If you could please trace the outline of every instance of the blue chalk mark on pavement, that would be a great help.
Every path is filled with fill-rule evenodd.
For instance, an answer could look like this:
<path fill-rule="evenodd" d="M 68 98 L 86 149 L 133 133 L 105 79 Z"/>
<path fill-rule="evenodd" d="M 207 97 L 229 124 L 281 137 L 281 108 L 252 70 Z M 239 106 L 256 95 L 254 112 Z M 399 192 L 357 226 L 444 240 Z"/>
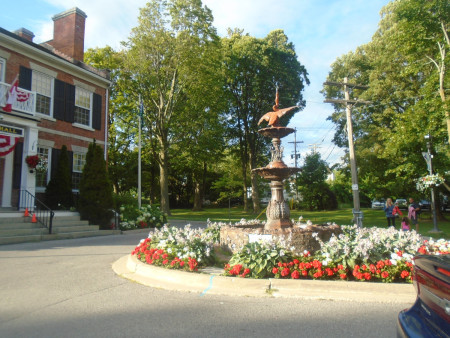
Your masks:
<path fill-rule="evenodd" d="M 200 295 L 200 296 L 204 296 L 208 290 L 209 291 L 212 288 L 213 278 L 216 276 L 212 275 L 211 274 L 210 279 L 209 285 Z"/>

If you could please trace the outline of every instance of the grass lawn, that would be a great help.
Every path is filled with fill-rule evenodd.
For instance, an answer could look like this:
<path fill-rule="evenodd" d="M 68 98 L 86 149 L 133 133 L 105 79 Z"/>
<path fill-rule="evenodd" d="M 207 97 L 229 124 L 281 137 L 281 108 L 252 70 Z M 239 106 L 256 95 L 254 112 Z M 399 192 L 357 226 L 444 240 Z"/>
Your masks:
<path fill-rule="evenodd" d="M 169 216 L 169 220 L 183 220 L 187 222 L 192 221 L 205 221 L 209 218 L 211 221 L 236 222 L 243 218 L 248 219 L 255 219 L 258 215 L 249 212 L 245 212 L 242 207 L 232 207 L 231 209 L 227 208 L 207 208 L 198 212 L 194 212 L 189 209 L 175 209 L 171 210 L 172 215 Z M 340 225 L 352 225 L 352 208 L 340 208 L 342 209 L 331 211 L 317 211 L 313 212 L 307 211 L 291 210 L 291 218 L 296 220 L 302 215 L 304 221 L 309 220 L 317 224 L 329 222 L 334 222 Z M 438 229 L 443 232 L 437 234 L 428 232 L 433 229 L 433 221 L 430 212 L 424 212 L 420 215 L 419 222 L 419 231 L 422 235 L 429 236 L 436 238 L 450 238 L 450 221 L 438 222 Z M 376 210 L 368 208 L 362 208 L 364 218 L 362 224 L 366 227 L 370 227 L 374 226 L 381 227 L 387 227 L 387 222 L 383 210 Z M 266 219 L 265 211 L 260 215 L 259 219 L 264 220 Z M 399 228 L 401 222 L 400 219 L 396 219 L 396 227 Z M 450 215 L 447 211 L 446 216 L 450 220 Z"/>

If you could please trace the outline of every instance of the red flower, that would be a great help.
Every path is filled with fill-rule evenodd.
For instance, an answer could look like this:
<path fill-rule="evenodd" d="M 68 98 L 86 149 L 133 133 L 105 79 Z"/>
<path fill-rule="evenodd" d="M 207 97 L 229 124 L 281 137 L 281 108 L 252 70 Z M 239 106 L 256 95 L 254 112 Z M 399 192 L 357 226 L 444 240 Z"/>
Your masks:
<path fill-rule="evenodd" d="M 300 263 L 298 259 L 295 259 L 293 260 L 294 264 L 298 265 Z"/>
<path fill-rule="evenodd" d="M 382 269 L 385 265 L 383 261 L 381 260 L 379 261 L 378 261 L 376 266 L 378 270 L 379 269 Z"/>
<path fill-rule="evenodd" d="M 422 245 L 418 250 L 419 253 L 422 254 L 427 254 L 427 250 L 425 245 Z"/>
<path fill-rule="evenodd" d="M 307 270 L 303 270 L 302 272 L 302 276 L 305 276 L 305 278 L 308 274 Z"/>
<path fill-rule="evenodd" d="M 320 268 L 316 273 L 314 273 L 313 277 L 318 278 L 323 276 L 323 272 Z"/>
<path fill-rule="evenodd" d="M 185 263 L 184 261 L 180 261 L 180 267 L 183 267 Z"/>
<path fill-rule="evenodd" d="M 341 279 L 346 279 L 347 278 L 347 274 L 343 273 L 342 273 L 339 275 Z"/>
<path fill-rule="evenodd" d="M 245 278 L 246 275 L 250 273 L 250 269 L 248 268 L 246 268 L 240 276 Z"/>
<path fill-rule="evenodd" d="M 401 274 L 401 278 L 407 278 L 410 274 L 408 271 L 404 270 L 403 270 Z"/>
<path fill-rule="evenodd" d="M 322 267 L 322 263 L 320 261 L 316 260 L 315 259 L 312 263 L 313 267 L 317 269 L 320 269 Z"/>
<path fill-rule="evenodd" d="M 381 274 L 381 277 L 385 279 L 386 278 L 390 275 L 389 274 L 387 271 L 383 271 Z"/>
<path fill-rule="evenodd" d="M 403 256 L 403 252 L 402 251 L 398 251 L 397 254 L 400 258 L 401 257 Z"/>
<path fill-rule="evenodd" d="M 166 259 L 162 261 L 163 266 L 164 265 L 167 265 L 168 264 L 168 260 Z"/>
<path fill-rule="evenodd" d="M 291 277 L 294 279 L 299 279 L 300 277 L 299 271 L 297 270 L 296 270 L 292 272 Z"/>
<path fill-rule="evenodd" d="M 340 264 L 336 267 L 340 270 L 344 270 L 344 266 Z"/>
<path fill-rule="evenodd" d="M 366 265 L 362 265 L 361 268 L 363 270 L 367 270 L 367 266 Z"/>
<path fill-rule="evenodd" d="M 356 272 L 360 270 L 360 266 L 359 265 L 355 265 L 354 268 L 354 273 L 356 270 Z"/>
<path fill-rule="evenodd" d="M 371 275 L 371 274 L 367 272 L 365 273 L 364 274 L 364 279 L 366 280 L 370 280 L 372 276 Z"/>
<path fill-rule="evenodd" d="M 274 267 L 272 271 L 272 273 L 276 275 L 278 272 L 278 268 L 276 267 Z"/>
<path fill-rule="evenodd" d="M 286 277 L 287 276 L 290 274 L 290 269 L 286 267 L 282 270 L 281 275 L 282 277 Z"/>
<path fill-rule="evenodd" d="M 283 267 L 283 263 L 282 262 L 278 262 L 277 266 L 278 264 L 278 267 Z"/>
<path fill-rule="evenodd" d="M 332 269 L 328 268 L 325 269 L 325 270 L 328 276 L 333 276 L 334 272 Z"/>
<path fill-rule="evenodd" d="M 374 274 L 376 272 L 376 268 L 374 264 L 370 264 L 370 272 Z"/>

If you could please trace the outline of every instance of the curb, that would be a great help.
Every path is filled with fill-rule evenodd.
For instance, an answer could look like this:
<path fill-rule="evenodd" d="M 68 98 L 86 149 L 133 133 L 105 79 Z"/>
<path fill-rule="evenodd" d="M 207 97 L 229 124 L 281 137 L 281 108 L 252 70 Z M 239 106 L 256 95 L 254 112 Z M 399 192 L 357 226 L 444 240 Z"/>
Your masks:
<path fill-rule="evenodd" d="M 417 295 L 412 284 L 394 284 L 359 282 L 333 281 L 309 280 L 261 279 L 248 279 L 222 276 L 204 273 L 194 273 L 177 270 L 172 270 L 146 264 L 138 260 L 136 256 L 128 255 L 121 258 L 112 264 L 113 271 L 120 276 L 146 286 L 168 290 L 199 293 L 201 297 L 206 294 L 217 295 L 290 298 L 303 299 L 316 299 L 346 301 L 392 303 L 414 303 Z"/>

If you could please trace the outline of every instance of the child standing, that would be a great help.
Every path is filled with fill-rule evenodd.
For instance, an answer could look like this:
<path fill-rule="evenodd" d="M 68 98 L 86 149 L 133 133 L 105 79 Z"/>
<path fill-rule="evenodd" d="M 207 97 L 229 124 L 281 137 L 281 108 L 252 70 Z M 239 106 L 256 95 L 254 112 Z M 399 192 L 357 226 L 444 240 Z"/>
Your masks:
<path fill-rule="evenodd" d="M 402 220 L 401 225 L 401 229 L 404 231 L 409 231 L 410 229 L 409 221 L 408 217 L 403 217 Z"/>

